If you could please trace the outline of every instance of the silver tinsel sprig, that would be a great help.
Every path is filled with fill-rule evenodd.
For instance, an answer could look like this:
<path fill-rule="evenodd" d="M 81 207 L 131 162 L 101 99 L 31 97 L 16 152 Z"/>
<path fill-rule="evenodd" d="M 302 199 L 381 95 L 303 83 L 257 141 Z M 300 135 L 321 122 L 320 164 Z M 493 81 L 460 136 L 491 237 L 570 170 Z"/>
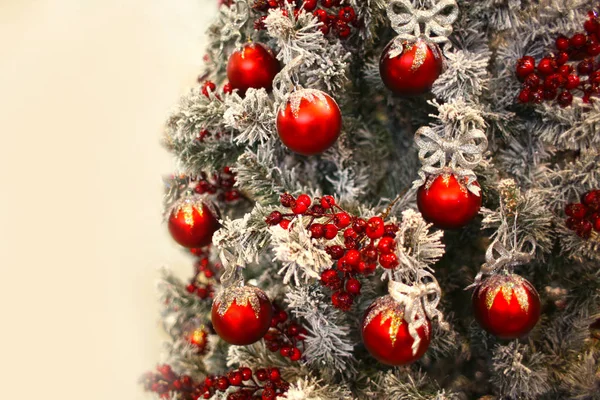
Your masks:
<path fill-rule="evenodd" d="M 420 278 L 415 282 L 409 285 L 401 282 L 390 280 L 388 283 L 388 291 L 392 299 L 404 307 L 404 319 L 408 324 L 409 332 L 413 339 L 412 351 L 414 355 L 418 351 L 421 340 L 417 331 L 421 327 L 427 328 L 427 321 L 437 317 L 439 323 L 442 328 L 446 329 L 448 325 L 444 322 L 443 315 L 437 308 L 441 298 L 441 289 L 437 281 L 433 275 L 427 271 L 422 270 Z"/>

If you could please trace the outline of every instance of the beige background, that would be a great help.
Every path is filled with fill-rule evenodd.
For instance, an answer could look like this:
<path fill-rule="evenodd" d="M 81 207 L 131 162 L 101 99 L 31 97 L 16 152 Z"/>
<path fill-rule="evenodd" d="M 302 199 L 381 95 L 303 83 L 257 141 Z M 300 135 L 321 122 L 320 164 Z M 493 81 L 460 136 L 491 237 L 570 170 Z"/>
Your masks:
<path fill-rule="evenodd" d="M 0 170 L 2 174 L 0 204 L 0 310 L 0 399 L 59 399 L 63 400 L 148 399 L 136 384 L 138 376 L 157 362 L 160 350 L 157 297 L 154 288 L 158 266 L 169 264 L 184 274 L 192 268 L 185 255 L 170 241 L 160 217 L 161 175 L 172 168 L 171 158 L 159 146 L 159 132 L 170 107 L 194 80 L 202 61 L 202 34 L 215 12 L 217 0 L 0 0 Z"/>

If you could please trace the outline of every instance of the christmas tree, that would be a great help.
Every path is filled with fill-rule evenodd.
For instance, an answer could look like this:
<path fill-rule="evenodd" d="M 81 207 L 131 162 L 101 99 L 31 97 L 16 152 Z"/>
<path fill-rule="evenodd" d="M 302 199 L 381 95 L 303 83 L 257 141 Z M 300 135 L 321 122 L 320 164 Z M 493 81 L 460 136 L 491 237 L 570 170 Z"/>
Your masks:
<path fill-rule="evenodd" d="M 163 143 L 178 161 L 175 174 L 166 179 L 165 218 L 173 239 L 188 251 L 195 273 L 184 282 L 166 270 L 160 285 L 163 325 L 170 338 L 162 364 L 141 379 L 145 389 L 162 399 L 491 399 L 600 399 L 600 59 L 600 22 L 595 1 L 566 0 L 233 0 L 221 5 L 217 19 L 209 28 L 205 68 L 196 85 L 183 97 L 167 122 Z"/>

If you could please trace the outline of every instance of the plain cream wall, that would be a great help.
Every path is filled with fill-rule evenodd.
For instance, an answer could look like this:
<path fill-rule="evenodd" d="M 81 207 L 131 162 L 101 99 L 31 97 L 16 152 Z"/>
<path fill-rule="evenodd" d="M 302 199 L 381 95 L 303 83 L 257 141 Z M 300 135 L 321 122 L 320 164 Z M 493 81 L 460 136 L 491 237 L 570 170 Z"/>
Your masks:
<path fill-rule="evenodd" d="M 170 107 L 194 80 L 202 62 L 202 35 L 217 9 L 216 0 L 0 0 L 0 165 L 2 188 L 0 198 L 0 310 L 0 399 L 52 399 L 71 400 L 147 399 L 136 383 L 138 376 L 157 362 L 160 350 L 160 335 L 155 282 L 159 266 L 169 264 L 183 274 L 192 270 L 189 260 L 169 239 L 160 217 L 161 175 L 170 171 L 174 163 L 159 144 L 160 130 Z"/>

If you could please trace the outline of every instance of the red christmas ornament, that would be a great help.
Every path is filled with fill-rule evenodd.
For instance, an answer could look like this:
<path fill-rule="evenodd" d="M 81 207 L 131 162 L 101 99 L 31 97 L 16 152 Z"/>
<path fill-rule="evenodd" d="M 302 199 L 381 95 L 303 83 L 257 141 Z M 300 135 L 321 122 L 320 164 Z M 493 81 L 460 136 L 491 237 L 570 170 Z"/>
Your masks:
<path fill-rule="evenodd" d="M 411 363 L 421 358 L 428 348 L 431 340 L 431 324 L 428 319 L 425 324 L 416 330 L 420 339 L 416 352 L 413 352 L 414 338 L 409 334 L 408 323 L 404 318 L 404 306 L 396 301 L 390 296 L 385 296 L 378 299 L 366 310 L 362 325 L 362 336 L 364 345 L 371 355 L 383 364 L 397 366 Z"/>
<path fill-rule="evenodd" d="M 272 306 L 270 301 L 266 295 L 261 289 L 251 286 L 244 286 L 240 287 L 230 287 L 221 292 L 215 299 L 212 306 L 211 319 L 214 329 L 221 338 L 228 343 L 236 345 L 248 345 L 256 342 L 262 338 L 269 330 L 272 318 Z"/>
<path fill-rule="evenodd" d="M 183 334 L 187 342 L 194 346 L 199 354 L 203 354 L 207 350 L 208 338 L 208 331 L 205 326 L 200 319 L 194 318 L 186 324 Z"/>
<path fill-rule="evenodd" d="M 264 88 L 269 92 L 272 87 L 272 83 L 275 76 L 280 70 L 280 65 L 273 53 L 271 49 L 260 43 L 250 43 L 245 45 L 241 50 L 234 51 L 229 58 L 227 68 L 227 75 L 230 86 L 234 89 L 238 89 L 242 95 L 246 92 L 248 88 Z"/>
<path fill-rule="evenodd" d="M 219 229 L 219 223 L 216 217 L 208 206 L 193 197 L 189 197 L 182 200 L 173 210 L 170 215 L 168 221 L 168 228 L 174 240 L 181 245 L 188 248 L 196 248 L 206 246 L 211 244 L 214 232 Z"/>
<path fill-rule="evenodd" d="M 479 284 L 473 293 L 472 300 L 475 318 L 483 329 L 496 336 L 503 339 L 515 339 L 527 334 L 536 324 L 539 319 L 541 307 L 539 295 L 534 287 L 525 279 L 515 274 L 498 274 L 490 277 Z"/>
<path fill-rule="evenodd" d="M 481 196 L 473 193 L 452 174 L 444 174 L 436 177 L 431 183 L 427 182 L 419 188 L 417 195 L 417 202 L 418 208 L 425 220 L 432 223 L 437 227 L 443 229 L 457 229 L 462 227 L 469 223 L 478 213 L 482 203 Z M 475 185 L 479 186 L 476 182 Z"/>
<path fill-rule="evenodd" d="M 394 47 L 393 39 L 385 48 L 382 53 L 380 60 L 380 73 L 383 83 L 394 93 L 400 95 L 418 95 L 426 92 L 430 90 L 433 84 L 442 72 L 443 68 L 443 61 L 441 51 L 437 44 L 419 38 L 417 41 L 413 43 L 406 41 L 401 42 L 403 49 L 401 53 L 392 57 L 390 55 Z"/>
<path fill-rule="evenodd" d="M 290 150 L 303 155 L 312 155 L 322 153 L 334 144 L 340 134 L 342 123 L 341 112 L 335 100 L 325 93 L 314 89 L 302 89 L 291 94 L 286 106 L 277 115 L 277 129 L 280 139 Z"/>

